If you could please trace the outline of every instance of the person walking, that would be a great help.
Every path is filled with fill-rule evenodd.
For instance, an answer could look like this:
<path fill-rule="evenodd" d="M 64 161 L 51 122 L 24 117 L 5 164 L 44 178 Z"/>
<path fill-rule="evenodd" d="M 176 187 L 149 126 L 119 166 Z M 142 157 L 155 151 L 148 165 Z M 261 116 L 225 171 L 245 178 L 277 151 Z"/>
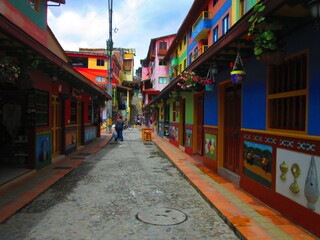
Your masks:
<path fill-rule="evenodd" d="M 122 142 L 123 140 L 123 133 L 124 119 L 123 121 L 122 116 L 119 116 L 119 118 L 116 122 L 115 131 L 116 129 L 117 134 L 117 138 L 115 138 L 115 140 L 116 142 L 119 137 Z"/>

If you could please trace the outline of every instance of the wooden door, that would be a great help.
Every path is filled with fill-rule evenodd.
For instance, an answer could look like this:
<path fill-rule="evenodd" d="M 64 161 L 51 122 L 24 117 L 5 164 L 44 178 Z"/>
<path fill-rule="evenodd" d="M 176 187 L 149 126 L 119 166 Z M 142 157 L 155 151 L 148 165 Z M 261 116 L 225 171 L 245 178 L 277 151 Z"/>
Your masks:
<path fill-rule="evenodd" d="M 195 114 L 196 120 L 195 118 L 196 130 L 196 153 L 200 155 L 203 155 L 203 133 L 204 115 L 204 95 L 202 94 L 197 94 L 199 95 L 195 95 Z"/>
<path fill-rule="evenodd" d="M 185 144 L 185 100 L 183 97 L 179 102 L 179 145 L 184 146 Z"/>
<path fill-rule="evenodd" d="M 240 143 L 240 139 L 239 135 L 241 126 L 241 84 L 237 85 L 230 85 L 225 88 L 224 107 L 224 167 L 235 173 L 239 173 L 240 161 L 239 149 Z"/>
<path fill-rule="evenodd" d="M 77 125 L 76 123 L 77 127 L 77 146 L 83 145 L 82 144 L 82 139 L 83 123 L 83 110 L 82 103 L 81 101 L 77 101 Z"/>
<path fill-rule="evenodd" d="M 53 94 L 52 97 L 52 156 L 53 158 L 61 154 L 61 99 L 58 94 Z"/>

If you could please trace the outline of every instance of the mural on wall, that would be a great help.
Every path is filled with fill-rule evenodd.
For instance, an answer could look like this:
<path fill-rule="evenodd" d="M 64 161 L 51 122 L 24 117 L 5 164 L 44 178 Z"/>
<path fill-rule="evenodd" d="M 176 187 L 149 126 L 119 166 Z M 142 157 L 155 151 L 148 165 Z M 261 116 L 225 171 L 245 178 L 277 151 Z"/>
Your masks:
<path fill-rule="evenodd" d="M 205 133 L 205 137 L 204 135 L 205 141 L 204 146 L 205 152 L 205 156 L 214 160 L 216 160 L 216 135 L 208 133 Z"/>
<path fill-rule="evenodd" d="M 319 171 L 316 170 L 320 168 L 320 157 L 298 152 L 280 148 L 278 148 L 277 151 L 276 191 L 276 192 L 294 201 L 299 204 L 312 210 L 319 214 L 320 214 L 319 185 Z"/>
<path fill-rule="evenodd" d="M 191 148 L 192 148 L 192 130 L 188 129 L 186 129 L 186 144 L 185 142 L 186 146 L 186 147 Z"/>
<path fill-rule="evenodd" d="M 69 131 L 71 132 L 67 132 L 66 137 L 66 149 L 67 151 L 72 149 L 76 148 L 76 131 Z"/>
<path fill-rule="evenodd" d="M 176 141 L 178 141 L 178 135 L 179 131 L 178 130 L 179 128 L 175 126 L 170 126 L 170 138 L 171 138 Z"/>
<path fill-rule="evenodd" d="M 159 122 L 159 135 L 162 136 L 164 135 L 164 124 L 161 122 Z"/>
<path fill-rule="evenodd" d="M 244 141 L 244 175 L 261 184 L 267 187 L 271 188 L 272 176 L 272 147 L 265 145 L 251 142 L 247 141 Z"/>
<path fill-rule="evenodd" d="M 85 143 L 87 143 L 93 140 L 97 137 L 97 131 L 95 127 L 93 128 L 91 128 L 85 129 Z"/>
<path fill-rule="evenodd" d="M 43 131 L 38 133 L 37 132 L 36 143 L 36 157 L 37 155 L 36 161 L 37 169 L 41 168 L 51 163 L 51 132 L 49 131 Z"/>

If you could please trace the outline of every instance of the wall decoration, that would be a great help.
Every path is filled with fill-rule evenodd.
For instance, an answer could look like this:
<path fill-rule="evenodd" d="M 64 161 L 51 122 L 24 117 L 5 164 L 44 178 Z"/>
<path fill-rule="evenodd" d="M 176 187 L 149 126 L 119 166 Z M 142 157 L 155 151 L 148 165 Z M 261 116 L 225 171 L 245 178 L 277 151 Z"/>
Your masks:
<path fill-rule="evenodd" d="M 280 169 L 282 173 L 280 177 L 282 180 L 286 180 L 287 179 L 286 174 L 288 171 L 288 165 L 283 161 L 284 162 L 280 165 Z"/>
<path fill-rule="evenodd" d="M 315 177 L 311 177 L 315 171 L 318 175 L 320 173 L 315 170 L 320 169 L 320 156 L 316 156 L 287 149 L 281 148 L 277 148 L 276 157 L 277 160 L 276 175 L 275 191 L 279 194 L 284 196 L 301 205 L 312 210 L 320 215 L 320 201 L 317 197 L 317 191 L 319 191 L 319 187 L 315 187 L 317 181 Z M 289 171 L 286 175 L 287 179 L 286 181 L 281 180 L 281 174 L 280 165 L 285 161 L 289 168 Z M 292 166 L 297 166 L 298 164 L 300 171 L 300 175 L 295 177 L 290 171 Z M 299 192 L 295 193 L 290 190 L 290 186 L 296 181 L 299 186 Z M 310 192 L 314 197 L 315 198 L 309 198 Z M 294 172 L 298 170 L 294 168 Z M 315 192 L 312 194 L 311 191 Z M 312 158 L 314 159 L 312 162 Z"/>
<path fill-rule="evenodd" d="M 186 129 L 186 143 L 185 141 L 186 147 L 192 148 L 192 130 L 188 129 Z"/>
<path fill-rule="evenodd" d="M 179 130 L 178 132 L 179 128 L 176 126 L 170 126 L 170 130 L 169 135 L 170 133 L 170 138 L 171 138 L 176 141 L 178 141 L 178 136 Z"/>
<path fill-rule="evenodd" d="M 76 140 L 77 139 L 76 130 L 72 130 L 74 131 L 67 131 L 66 134 L 66 154 L 68 154 L 75 150 L 77 145 Z"/>
<path fill-rule="evenodd" d="M 92 127 L 92 128 L 85 129 L 85 143 L 88 143 L 92 141 L 97 138 L 97 131 L 96 127 Z"/>
<path fill-rule="evenodd" d="M 204 144 L 205 156 L 214 160 L 216 160 L 216 135 L 207 133 L 205 133 L 205 137 L 204 135 L 205 140 Z"/>
<path fill-rule="evenodd" d="M 50 164 L 51 162 L 51 131 L 39 131 L 41 132 L 37 132 L 36 139 L 36 169 L 40 169 Z"/>
<path fill-rule="evenodd" d="M 159 122 L 159 133 L 158 133 L 160 137 L 161 135 L 161 138 L 164 134 L 164 123 L 163 122 Z"/>
<path fill-rule="evenodd" d="M 310 165 L 307 177 L 305 184 L 305 188 L 304 193 L 307 200 L 307 205 L 311 210 L 315 210 L 316 208 L 315 204 L 319 198 L 319 191 L 318 174 L 315 162 L 314 156 L 311 157 Z"/>
<path fill-rule="evenodd" d="M 298 177 L 300 176 L 301 172 L 299 165 L 296 163 L 294 163 L 291 167 L 291 172 L 294 178 L 294 182 L 290 185 L 290 190 L 294 193 L 298 193 L 300 191 L 300 187 L 298 183 L 297 182 Z"/>
<path fill-rule="evenodd" d="M 250 178 L 255 181 L 256 181 L 265 186 L 271 188 L 272 176 L 272 154 L 273 150 L 271 146 L 264 145 L 247 141 L 244 141 L 244 175 Z"/>

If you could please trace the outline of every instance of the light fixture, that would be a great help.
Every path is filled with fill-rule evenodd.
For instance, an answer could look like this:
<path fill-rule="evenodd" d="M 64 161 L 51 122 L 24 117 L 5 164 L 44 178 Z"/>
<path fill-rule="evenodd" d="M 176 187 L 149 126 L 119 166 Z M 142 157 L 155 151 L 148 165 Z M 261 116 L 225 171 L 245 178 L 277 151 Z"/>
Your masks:
<path fill-rule="evenodd" d="M 52 80 L 53 83 L 57 82 L 58 79 L 56 75 L 53 75 Z"/>
<path fill-rule="evenodd" d="M 320 0 L 312 0 L 307 4 L 310 6 L 311 14 L 314 19 L 316 26 L 316 27 L 319 31 L 320 27 Z"/>

